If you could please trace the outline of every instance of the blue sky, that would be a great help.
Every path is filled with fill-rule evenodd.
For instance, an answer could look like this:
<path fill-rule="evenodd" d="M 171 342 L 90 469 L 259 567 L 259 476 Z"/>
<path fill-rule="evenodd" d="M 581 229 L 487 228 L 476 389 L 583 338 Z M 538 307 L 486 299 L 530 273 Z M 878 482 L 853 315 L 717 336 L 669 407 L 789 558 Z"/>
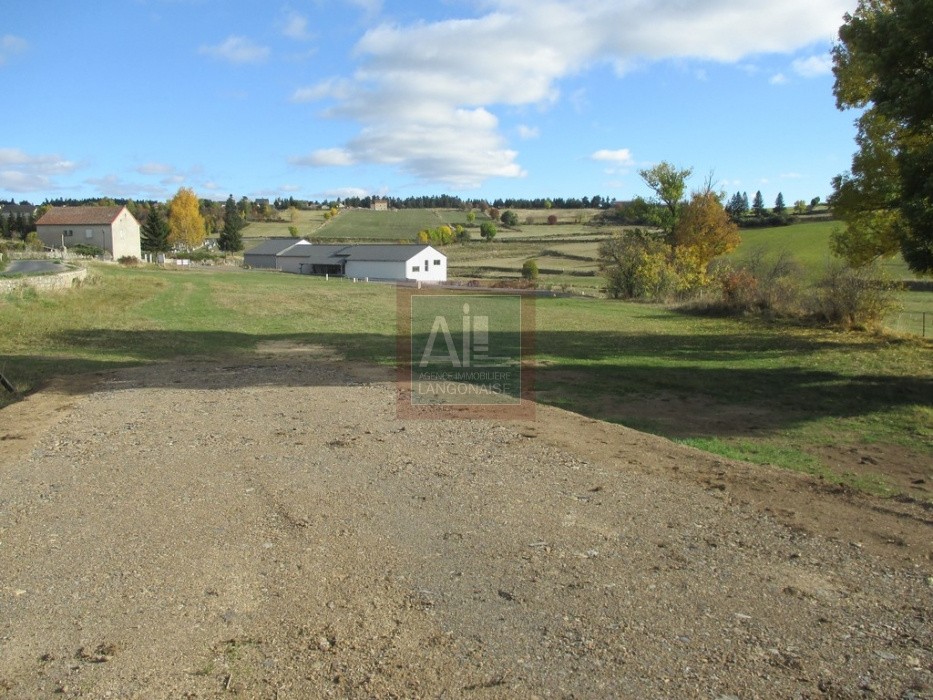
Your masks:
<path fill-rule="evenodd" d="M 709 174 L 725 192 L 761 190 L 769 205 L 781 191 L 788 202 L 830 194 L 830 179 L 851 164 L 855 114 L 835 110 L 829 51 L 845 12 L 854 9 L 855 0 L 788 0 L 764 4 L 738 0 L 300 0 L 261 2 L 239 0 L 35 0 L 4 7 L 0 36 L 0 77 L 6 97 L 0 116 L 0 198 L 39 202 L 46 198 L 111 196 L 166 200 L 184 185 L 206 198 L 291 196 L 317 200 L 342 196 L 456 194 L 466 198 L 606 196 L 621 199 L 647 194 L 637 170 L 663 160 L 695 170 L 691 183 L 698 188 Z"/>

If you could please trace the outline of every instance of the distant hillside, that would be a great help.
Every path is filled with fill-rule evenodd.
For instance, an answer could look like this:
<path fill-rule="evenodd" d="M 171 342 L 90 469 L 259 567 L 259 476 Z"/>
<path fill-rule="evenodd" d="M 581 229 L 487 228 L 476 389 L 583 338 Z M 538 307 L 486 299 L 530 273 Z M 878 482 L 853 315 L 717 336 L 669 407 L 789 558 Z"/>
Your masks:
<path fill-rule="evenodd" d="M 811 223 L 801 223 L 782 227 L 754 229 L 741 229 L 740 234 L 742 241 L 738 249 L 725 258 L 738 261 L 745 260 L 760 252 L 772 258 L 786 251 L 790 253 L 796 261 L 806 269 L 808 277 L 813 278 L 819 277 L 833 258 L 830 249 L 830 237 L 833 230 L 844 225 L 838 221 L 822 221 Z M 900 255 L 884 261 L 882 265 L 894 280 L 913 280 L 917 278 L 907 267 Z"/>

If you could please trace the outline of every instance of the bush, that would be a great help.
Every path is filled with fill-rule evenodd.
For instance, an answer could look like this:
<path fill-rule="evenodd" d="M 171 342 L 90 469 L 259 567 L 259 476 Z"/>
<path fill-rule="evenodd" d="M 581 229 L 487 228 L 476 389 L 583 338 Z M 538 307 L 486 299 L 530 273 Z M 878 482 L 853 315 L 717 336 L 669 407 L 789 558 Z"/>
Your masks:
<path fill-rule="evenodd" d="M 490 222 L 483 222 L 480 228 L 480 232 L 482 237 L 488 241 L 490 241 L 494 239 L 497 233 L 496 227 Z"/>
<path fill-rule="evenodd" d="M 537 280 L 539 273 L 537 262 L 533 259 L 529 259 L 523 263 L 521 272 L 523 279 L 533 281 Z"/>
<path fill-rule="evenodd" d="M 885 316 L 897 308 L 896 285 L 885 279 L 876 265 L 853 267 L 837 263 L 830 266 L 818 284 L 812 300 L 812 311 L 819 320 L 845 328 L 855 328 L 870 329 L 878 327 Z"/>
<path fill-rule="evenodd" d="M 556 225 L 558 220 L 557 216 L 553 214 L 549 214 L 547 218 L 547 224 L 550 225 Z"/>
<path fill-rule="evenodd" d="M 598 255 L 600 270 L 606 279 L 608 295 L 613 298 L 662 301 L 672 297 L 681 285 L 681 281 L 671 260 L 671 248 L 644 230 L 635 230 L 617 234 L 599 244 Z"/>
<path fill-rule="evenodd" d="M 128 267 L 135 267 L 140 265 L 141 263 L 140 259 L 134 256 L 122 256 L 116 261 L 121 265 Z"/>
<path fill-rule="evenodd" d="M 519 217 L 515 212 L 511 210 L 506 210 L 501 216 L 501 220 L 503 224 L 509 227 L 514 227 L 518 225 L 519 221 Z"/>
<path fill-rule="evenodd" d="M 84 244 L 77 244 L 67 249 L 71 252 L 78 255 L 90 257 L 100 257 L 104 255 L 104 250 L 101 248 L 96 246 Z"/>
<path fill-rule="evenodd" d="M 721 295 L 717 300 L 702 300 L 696 309 L 730 314 L 761 313 L 792 316 L 801 314 L 801 288 L 802 270 L 790 254 L 784 251 L 774 259 L 765 256 L 761 250 L 757 250 L 741 265 L 736 267 L 727 262 L 717 261 L 711 275 L 718 285 Z"/>

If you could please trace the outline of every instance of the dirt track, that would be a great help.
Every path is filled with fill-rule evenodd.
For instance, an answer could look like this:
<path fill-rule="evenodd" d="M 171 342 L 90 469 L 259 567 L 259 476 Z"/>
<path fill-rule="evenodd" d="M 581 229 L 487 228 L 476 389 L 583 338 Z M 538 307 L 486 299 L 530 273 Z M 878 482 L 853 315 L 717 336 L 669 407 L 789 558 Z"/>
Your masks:
<path fill-rule="evenodd" d="M 46 390 L 0 412 L 0 698 L 67 697 L 453 697 L 486 698 L 735 697 L 924 698 L 933 696 L 933 513 L 916 504 L 883 501 L 830 488 L 795 474 L 723 460 L 644 434 L 545 407 L 528 423 L 396 420 L 394 387 L 375 372 L 293 352 L 259 357 L 252 364 L 176 364 L 126 370 Z"/>

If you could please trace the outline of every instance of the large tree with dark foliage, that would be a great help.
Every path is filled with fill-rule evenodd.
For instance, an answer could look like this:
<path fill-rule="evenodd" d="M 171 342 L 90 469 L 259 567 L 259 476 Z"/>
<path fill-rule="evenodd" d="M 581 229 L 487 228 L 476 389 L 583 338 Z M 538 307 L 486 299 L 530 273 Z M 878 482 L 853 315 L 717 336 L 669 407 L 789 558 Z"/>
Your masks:
<path fill-rule="evenodd" d="M 834 178 L 831 205 L 836 215 L 846 223 L 846 230 L 834 237 L 834 249 L 856 265 L 900 251 L 913 271 L 933 272 L 933 4 L 928 0 L 859 0 L 855 13 L 846 15 L 833 51 L 836 103 L 840 109 L 854 108 L 864 110 L 857 121 L 856 151 L 850 171 Z"/>
<path fill-rule="evenodd" d="M 169 240 L 170 230 L 167 221 L 165 217 L 157 205 L 151 205 L 147 216 L 141 227 L 141 247 L 143 251 L 152 252 L 166 252 L 172 249 Z"/>
<path fill-rule="evenodd" d="M 219 248 L 224 251 L 229 252 L 236 252 L 243 249 L 243 244 L 241 231 L 246 225 L 238 209 L 236 201 L 231 194 L 226 201 L 224 209 L 224 224 L 223 229 L 219 237 Z"/>

